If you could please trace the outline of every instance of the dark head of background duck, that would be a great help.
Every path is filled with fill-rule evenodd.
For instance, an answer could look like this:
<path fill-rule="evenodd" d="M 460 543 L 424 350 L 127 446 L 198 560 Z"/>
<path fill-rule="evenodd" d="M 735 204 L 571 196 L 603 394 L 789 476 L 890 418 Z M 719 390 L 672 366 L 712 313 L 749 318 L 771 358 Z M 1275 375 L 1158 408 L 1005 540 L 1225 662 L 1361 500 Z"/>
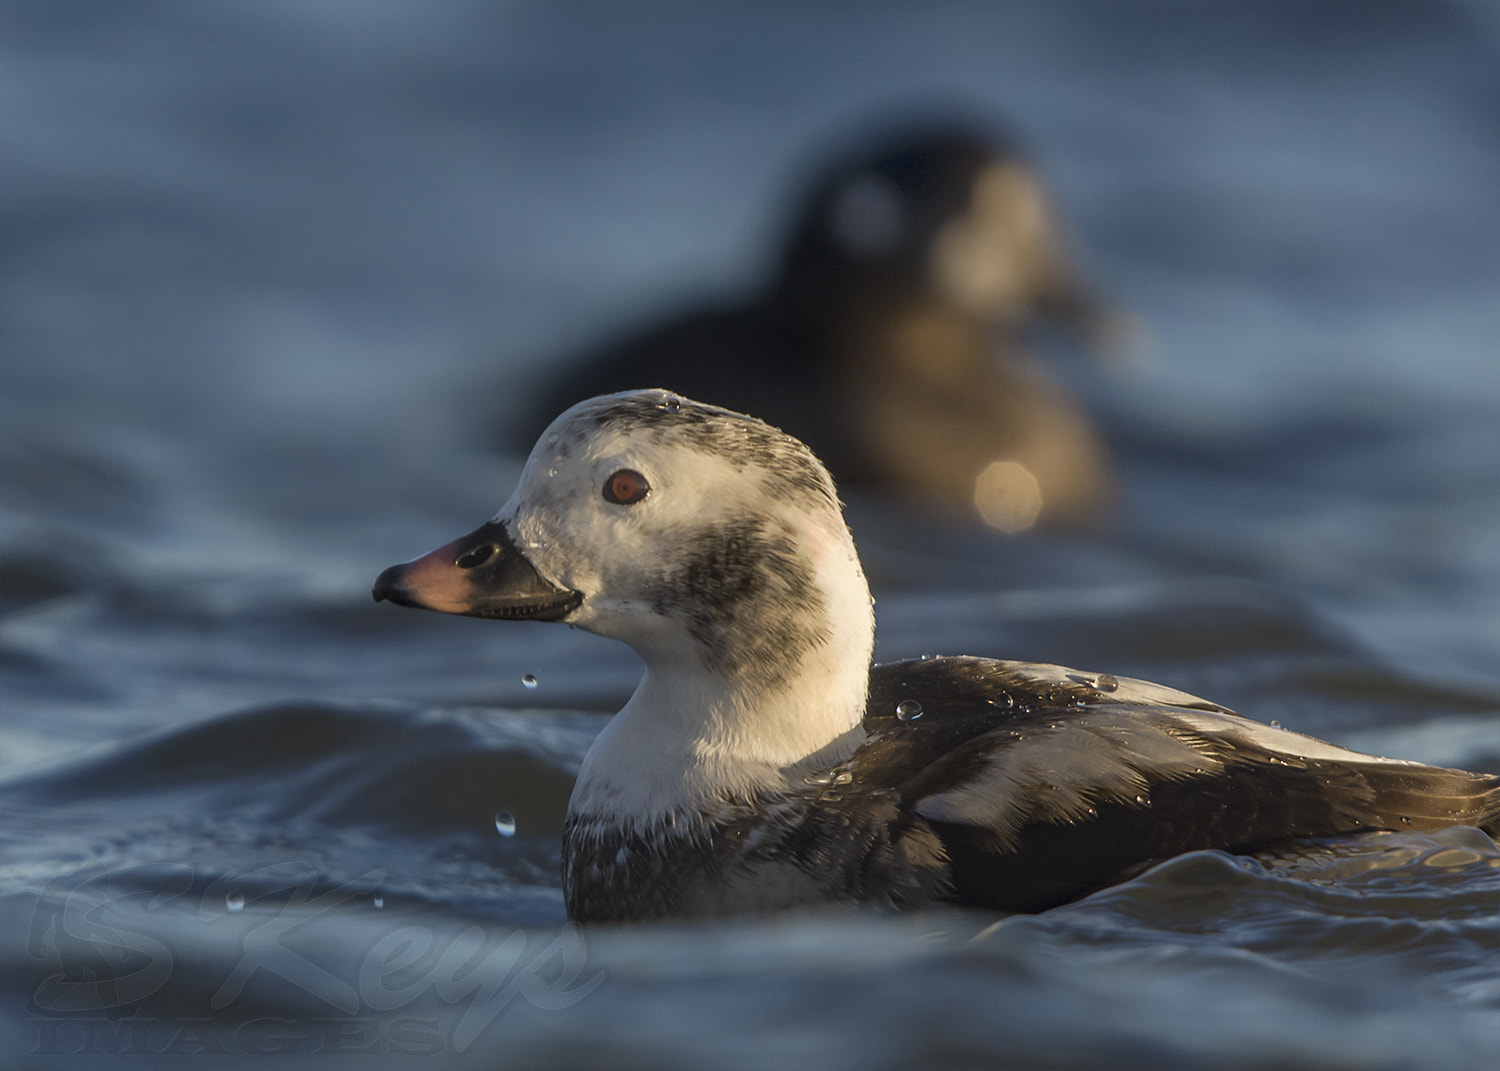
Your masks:
<path fill-rule="evenodd" d="M 1017 227 L 997 227 L 987 254 L 1005 261 L 1004 270 L 1013 275 L 1012 298 L 990 309 L 990 318 L 1011 329 L 1038 318 L 1053 319 L 1091 335 L 1095 321 L 1107 314 L 1103 304 L 1079 276 L 1067 254 L 1062 225 L 1043 190 L 1042 182 L 1011 137 L 999 132 L 981 133 L 976 127 L 944 126 L 893 131 L 823 167 L 807 188 L 791 224 L 773 287 L 775 300 L 796 304 L 822 304 L 873 290 L 928 291 L 941 300 L 951 300 L 933 264 L 939 246 L 980 209 L 981 191 L 987 188 L 1017 217 L 1030 216 L 1029 235 Z"/>

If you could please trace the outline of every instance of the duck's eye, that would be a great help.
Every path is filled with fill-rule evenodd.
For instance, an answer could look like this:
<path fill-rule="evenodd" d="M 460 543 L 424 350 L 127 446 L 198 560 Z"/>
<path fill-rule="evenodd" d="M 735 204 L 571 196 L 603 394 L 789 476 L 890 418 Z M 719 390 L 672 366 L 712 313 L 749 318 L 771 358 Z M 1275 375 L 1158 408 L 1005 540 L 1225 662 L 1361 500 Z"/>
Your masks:
<path fill-rule="evenodd" d="M 456 567 L 464 569 L 470 569 L 480 566 L 491 558 L 497 549 L 495 545 L 486 543 L 475 547 L 466 552 L 455 561 Z"/>
<path fill-rule="evenodd" d="M 647 479 L 639 472 L 629 469 L 621 469 L 610 475 L 604 482 L 602 493 L 606 501 L 622 505 L 631 505 L 639 502 L 646 497 L 650 489 Z"/>

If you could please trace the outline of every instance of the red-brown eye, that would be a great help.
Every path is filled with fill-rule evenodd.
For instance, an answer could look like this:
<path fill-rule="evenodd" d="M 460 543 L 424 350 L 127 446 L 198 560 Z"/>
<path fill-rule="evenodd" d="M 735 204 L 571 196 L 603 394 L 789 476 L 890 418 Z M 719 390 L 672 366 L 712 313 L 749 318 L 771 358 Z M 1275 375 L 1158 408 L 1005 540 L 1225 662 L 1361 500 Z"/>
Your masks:
<path fill-rule="evenodd" d="M 615 472 L 606 479 L 602 493 L 604 498 L 613 504 L 631 505 L 639 502 L 646 497 L 650 489 L 648 482 L 643 475 L 636 471 L 628 469 L 622 469 Z"/>

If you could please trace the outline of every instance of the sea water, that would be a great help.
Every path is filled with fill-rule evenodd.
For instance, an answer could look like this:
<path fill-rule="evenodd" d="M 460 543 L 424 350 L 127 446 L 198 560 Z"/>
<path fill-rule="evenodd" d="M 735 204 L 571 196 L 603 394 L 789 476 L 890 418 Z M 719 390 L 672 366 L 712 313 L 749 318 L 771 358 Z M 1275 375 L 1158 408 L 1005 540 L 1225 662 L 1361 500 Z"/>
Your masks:
<path fill-rule="evenodd" d="M 369 602 L 376 573 L 481 524 L 510 495 L 522 458 L 491 448 L 491 436 L 570 357 L 628 325 L 755 284 L 800 169 L 854 129 L 919 101 L 953 101 L 1012 125 L 1050 182 L 1089 275 L 1143 325 L 1136 363 L 1115 373 L 1059 362 L 1116 451 L 1120 491 L 1112 522 L 1096 534 L 1003 538 L 905 504 L 851 495 L 849 515 L 877 600 L 880 658 L 935 652 L 1060 662 L 1094 674 L 1146 677 L 1350 747 L 1466 768 L 1500 770 L 1500 22 L 1483 3 L 738 5 L 7 3 L 0 10 L 0 198 L 0 1049 L 35 1067 L 237 1064 L 263 1054 L 336 1066 L 964 1068 L 1487 1068 L 1500 1048 L 1500 850 L 1477 830 L 1375 833 L 1257 858 L 1192 853 L 1077 903 L 1032 917 L 941 911 L 903 917 L 838 910 L 708 924 L 573 928 L 565 920 L 558 873 L 562 814 L 583 752 L 640 673 L 628 649 L 568 629 L 416 614 Z"/>

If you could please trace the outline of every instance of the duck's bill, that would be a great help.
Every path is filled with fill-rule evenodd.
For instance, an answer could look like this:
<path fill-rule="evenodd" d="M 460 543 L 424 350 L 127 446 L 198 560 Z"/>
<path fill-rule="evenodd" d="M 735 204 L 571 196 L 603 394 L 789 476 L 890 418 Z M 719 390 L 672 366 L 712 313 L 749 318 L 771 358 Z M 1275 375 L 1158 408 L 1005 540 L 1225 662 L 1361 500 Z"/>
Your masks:
<path fill-rule="evenodd" d="M 542 577 L 514 544 L 502 523 L 491 522 L 463 537 L 410 562 L 386 568 L 376 580 L 372 593 L 375 601 L 389 600 L 399 605 L 483 618 L 553 621 L 563 619 L 582 602 L 582 593 L 558 586 Z"/>

